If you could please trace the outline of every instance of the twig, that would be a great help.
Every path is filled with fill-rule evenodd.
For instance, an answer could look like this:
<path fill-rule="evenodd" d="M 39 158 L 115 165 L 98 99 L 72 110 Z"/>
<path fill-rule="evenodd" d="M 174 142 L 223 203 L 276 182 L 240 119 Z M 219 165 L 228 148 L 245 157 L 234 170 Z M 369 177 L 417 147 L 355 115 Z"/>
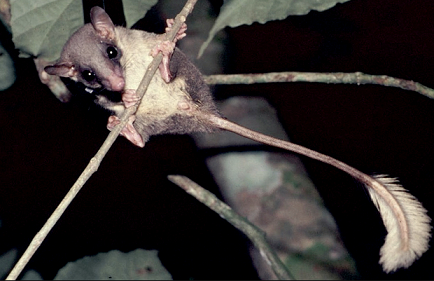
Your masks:
<path fill-rule="evenodd" d="M 22 271 L 30 259 L 42 243 L 48 234 L 60 218 L 66 209 L 92 174 L 96 172 L 102 160 L 105 156 L 118 136 L 120 132 L 127 122 L 129 117 L 135 113 L 138 107 L 138 104 L 126 109 L 120 119 L 121 120 L 120 124 L 111 131 L 103 144 L 96 154 L 91 160 L 83 172 L 41 229 L 35 236 L 26 250 L 7 277 L 6 280 L 15 280 Z M 173 41 L 176 34 L 190 12 L 192 11 L 197 0 L 188 0 L 184 7 L 176 17 L 170 33 L 166 34 L 167 39 Z M 149 66 L 136 92 L 139 97 L 142 98 L 146 90 L 162 59 L 162 55 L 160 52 L 153 60 Z"/>
<path fill-rule="evenodd" d="M 182 188 L 188 193 L 214 211 L 245 234 L 259 250 L 262 256 L 271 267 L 278 278 L 284 280 L 294 279 L 285 266 L 267 242 L 263 231 L 259 229 L 245 218 L 239 215 L 235 212 L 226 204 L 221 201 L 213 194 L 200 186 L 185 176 L 175 175 L 168 175 L 169 180 Z"/>
<path fill-rule="evenodd" d="M 203 77 L 208 84 L 247 84 L 260 83 L 283 82 L 312 82 L 338 84 L 372 84 L 393 87 L 414 91 L 432 99 L 434 98 L 434 90 L 417 82 L 392 77 L 384 75 L 371 75 L 360 72 L 348 73 L 339 72 L 333 73 L 298 72 L 272 72 L 274 73 L 256 74 L 245 74 L 223 75 L 212 75 Z"/>

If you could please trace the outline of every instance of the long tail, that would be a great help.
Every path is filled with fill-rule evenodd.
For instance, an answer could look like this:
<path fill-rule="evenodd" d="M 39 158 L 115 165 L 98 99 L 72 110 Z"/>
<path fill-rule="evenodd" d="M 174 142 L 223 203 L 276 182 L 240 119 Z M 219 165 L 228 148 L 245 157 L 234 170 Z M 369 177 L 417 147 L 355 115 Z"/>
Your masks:
<path fill-rule="evenodd" d="M 388 273 L 396 270 L 402 267 L 407 268 L 428 249 L 431 235 L 430 219 L 422 205 L 418 200 L 397 183 L 396 179 L 389 178 L 385 176 L 378 176 L 374 178 L 338 160 L 296 144 L 278 139 L 253 131 L 229 121 L 214 115 L 203 113 L 202 118 L 214 126 L 266 144 L 294 152 L 331 165 L 349 174 L 364 184 L 368 189 L 372 199 L 378 210 L 388 233 L 383 246 L 380 251 L 380 262 L 384 271 Z"/>

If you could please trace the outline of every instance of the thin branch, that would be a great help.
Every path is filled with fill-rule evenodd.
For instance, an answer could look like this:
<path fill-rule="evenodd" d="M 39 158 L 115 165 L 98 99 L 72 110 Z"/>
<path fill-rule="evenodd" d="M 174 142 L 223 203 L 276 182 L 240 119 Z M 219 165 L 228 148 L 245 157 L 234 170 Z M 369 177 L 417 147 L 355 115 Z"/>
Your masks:
<path fill-rule="evenodd" d="M 333 73 L 298 72 L 271 72 L 273 73 L 257 74 L 245 74 L 223 75 L 212 75 L 203 77 L 208 84 L 246 84 L 261 83 L 284 82 L 312 82 L 334 84 L 372 84 L 393 87 L 414 91 L 432 99 L 434 98 L 434 90 L 417 82 L 392 77 L 384 75 L 371 75 L 360 72 L 348 73 L 339 72 Z"/>
<path fill-rule="evenodd" d="M 138 107 L 138 104 L 135 105 L 126 109 L 120 119 L 121 120 L 120 124 L 111 131 L 103 144 L 96 154 L 91 160 L 83 172 L 41 229 L 34 237 L 26 250 L 7 277 L 6 280 L 16 280 L 30 259 L 42 243 L 48 234 L 60 218 L 66 209 L 87 181 L 97 170 L 102 160 L 105 156 L 118 136 L 120 132 L 127 122 L 129 117 L 135 113 Z M 146 90 L 162 59 L 161 51 L 153 60 L 149 66 L 136 92 L 139 97 L 142 98 Z M 181 12 L 176 16 L 174 25 L 172 27 L 171 32 L 166 34 L 167 39 L 172 41 L 188 15 L 192 11 L 197 0 L 188 0 Z"/>
<path fill-rule="evenodd" d="M 294 277 L 290 274 L 285 266 L 267 242 L 265 237 L 265 233 L 247 220 L 247 219 L 239 215 L 226 204 L 221 201 L 213 194 L 189 179 L 188 177 L 177 175 L 169 175 L 168 179 L 185 190 L 188 193 L 217 213 L 226 220 L 237 228 L 248 237 L 259 250 L 262 256 L 272 268 L 277 277 L 281 280 L 285 280 L 294 279 Z"/>

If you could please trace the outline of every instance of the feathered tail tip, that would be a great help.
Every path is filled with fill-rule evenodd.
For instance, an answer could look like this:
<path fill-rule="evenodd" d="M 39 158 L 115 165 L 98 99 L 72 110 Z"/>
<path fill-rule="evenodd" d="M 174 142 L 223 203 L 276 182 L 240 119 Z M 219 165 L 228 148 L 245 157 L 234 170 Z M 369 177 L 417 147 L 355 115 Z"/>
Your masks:
<path fill-rule="evenodd" d="M 385 272 L 390 273 L 402 267 L 407 268 L 427 250 L 431 233 L 430 218 L 427 214 L 427 211 L 418 200 L 399 184 L 397 179 L 389 177 L 385 175 L 378 175 L 373 177 L 377 180 L 368 187 L 370 195 L 382 218 L 386 229 L 388 233 L 385 239 L 385 242 L 380 251 L 380 262 Z"/>

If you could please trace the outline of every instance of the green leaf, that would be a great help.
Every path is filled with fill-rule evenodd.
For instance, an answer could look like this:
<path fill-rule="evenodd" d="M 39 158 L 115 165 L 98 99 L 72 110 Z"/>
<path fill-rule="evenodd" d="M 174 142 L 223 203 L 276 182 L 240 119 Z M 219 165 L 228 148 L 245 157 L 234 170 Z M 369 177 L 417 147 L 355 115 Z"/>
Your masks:
<path fill-rule="evenodd" d="M 127 24 L 128 29 L 129 28 L 133 25 L 139 20 L 143 17 L 144 17 L 147 11 L 159 1 L 157 0 L 123 0 L 123 4 L 124 12 Z"/>
<path fill-rule="evenodd" d="M 12 13 L 11 23 L 13 38 L 16 48 L 20 50 L 20 56 L 25 57 L 33 56 L 43 58 L 49 61 L 55 61 L 59 56 L 64 44 L 72 33 L 84 24 L 82 2 L 78 0 L 35 0 L 31 1 L 15 0 L 11 0 L 11 15 Z"/>
<path fill-rule="evenodd" d="M 332 7 L 339 3 L 346 2 L 350 0 L 264 0 L 225 0 L 220 13 L 214 25 L 210 31 L 207 41 L 204 42 L 200 48 L 198 56 L 200 57 L 217 32 L 226 27 L 236 27 L 245 24 L 251 25 L 254 22 L 265 23 L 268 21 L 277 20 L 281 20 L 291 15 L 304 15 L 308 13 L 312 10 L 323 11 Z"/>
<path fill-rule="evenodd" d="M 2 91 L 8 88 L 14 83 L 16 78 L 14 65 L 13 61 L 8 52 L 4 49 L 2 45 L 0 43 L 0 91 Z"/>

